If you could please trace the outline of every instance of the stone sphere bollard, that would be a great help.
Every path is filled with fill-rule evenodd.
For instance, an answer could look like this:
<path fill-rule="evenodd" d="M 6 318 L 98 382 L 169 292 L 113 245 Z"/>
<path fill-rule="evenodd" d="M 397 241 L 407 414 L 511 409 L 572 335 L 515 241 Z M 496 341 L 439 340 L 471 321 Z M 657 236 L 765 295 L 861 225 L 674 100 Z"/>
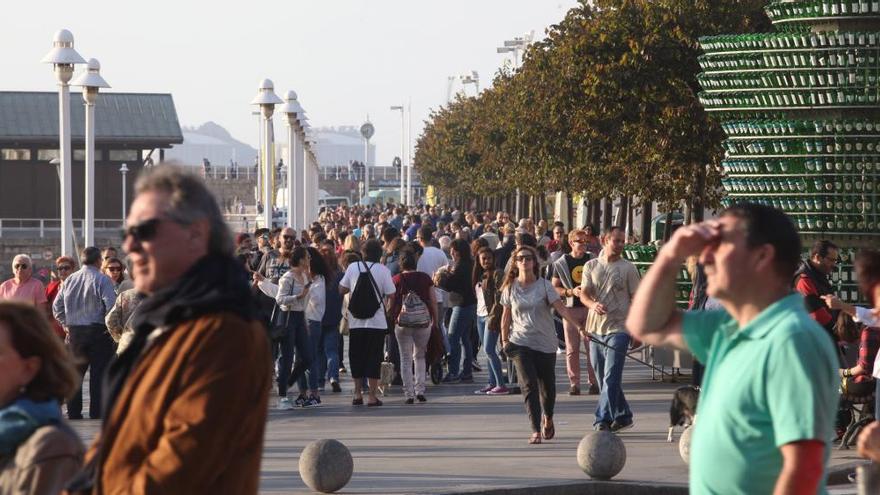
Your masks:
<path fill-rule="evenodd" d="M 301 454 L 299 460 L 299 473 L 304 483 L 313 490 L 324 493 L 331 493 L 339 490 L 345 486 L 351 478 L 353 473 L 353 459 L 347 447 L 340 442 L 332 439 L 321 439 L 308 444 Z"/>
<path fill-rule="evenodd" d="M 577 449 L 577 461 L 579 466 L 590 478 L 598 480 L 609 480 L 618 474 L 624 467 L 626 460 L 626 450 L 623 441 L 615 434 L 609 431 L 594 431 L 588 433 L 580 442 Z"/>
<path fill-rule="evenodd" d="M 681 457 L 685 464 L 689 464 L 689 460 L 693 427 L 694 426 L 688 426 L 682 433 L 679 442 L 679 453 Z"/>

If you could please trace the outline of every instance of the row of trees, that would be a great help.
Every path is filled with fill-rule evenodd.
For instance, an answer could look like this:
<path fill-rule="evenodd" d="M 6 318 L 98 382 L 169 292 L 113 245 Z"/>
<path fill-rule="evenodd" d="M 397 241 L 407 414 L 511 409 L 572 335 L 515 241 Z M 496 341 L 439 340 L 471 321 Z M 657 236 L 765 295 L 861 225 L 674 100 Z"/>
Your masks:
<path fill-rule="evenodd" d="M 581 0 L 560 23 L 549 28 L 546 39 L 530 46 L 519 71 L 499 70 L 491 87 L 473 98 L 461 96 L 432 113 L 418 142 L 414 161 L 424 183 L 434 185 L 444 198 L 499 198 L 519 189 L 535 197 L 558 191 L 573 195 L 582 194 L 594 201 L 603 198 L 622 198 L 627 205 L 636 196 L 640 202 L 656 202 L 663 211 L 679 208 L 683 203 L 701 212 L 700 204 L 715 206 L 719 198 L 722 130 L 698 104 L 698 37 L 717 34 L 765 31 L 771 27 L 763 10 L 766 0 Z"/>

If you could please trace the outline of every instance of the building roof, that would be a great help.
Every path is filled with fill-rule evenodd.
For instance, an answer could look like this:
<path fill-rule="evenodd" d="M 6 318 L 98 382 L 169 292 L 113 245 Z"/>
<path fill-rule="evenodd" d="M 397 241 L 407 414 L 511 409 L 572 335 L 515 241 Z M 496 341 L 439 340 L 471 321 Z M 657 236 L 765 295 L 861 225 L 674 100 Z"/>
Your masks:
<path fill-rule="evenodd" d="M 167 94 L 102 93 L 98 96 L 95 110 L 96 116 L 95 140 L 97 145 L 114 144 L 147 145 L 153 147 L 166 147 L 184 142 L 172 96 Z M 0 91 L 0 146 L 44 144 L 57 145 L 59 132 L 58 95 L 54 92 L 36 92 Z M 81 93 L 70 93 L 72 143 L 82 143 L 84 139 L 84 107 Z"/>

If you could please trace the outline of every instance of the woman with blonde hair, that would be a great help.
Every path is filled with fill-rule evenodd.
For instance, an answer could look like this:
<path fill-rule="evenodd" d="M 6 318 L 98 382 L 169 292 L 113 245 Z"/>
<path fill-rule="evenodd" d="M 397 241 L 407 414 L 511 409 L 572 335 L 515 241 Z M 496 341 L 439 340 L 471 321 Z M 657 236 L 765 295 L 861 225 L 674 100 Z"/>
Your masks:
<path fill-rule="evenodd" d="M 541 277 L 538 265 L 538 253 L 534 247 L 522 245 L 513 252 L 513 263 L 506 275 L 502 286 L 500 303 L 503 307 L 501 322 L 501 343 L 506 354 L 513 360 L 522 383 L 521 388 L 533 433 L 529 439 L 529 444 L 540 444 L 542 439 L 551 440 L 555 434 L 553 418 L 556 395 L 555 382 L 556 351 L 558 344 L 551 309 L 555 309 L 559 315 L 576 328 L 582 328 L 582 323 L 575 319 L 570 309 L 566 307 L 549 281 Z"/>
<path fill-rule="evenodd" d="M 60 340 L 54 334 L 46 318 L 32 306 L 18 302 L 0 302 L 0 494 L 40 494 L 59 493 L 79 470 L 83 460 L 84 448 L 78 436 L 62 419 L 60 404 L 73 395 L 78 385 L 77 373 L 71 357 Z"/>

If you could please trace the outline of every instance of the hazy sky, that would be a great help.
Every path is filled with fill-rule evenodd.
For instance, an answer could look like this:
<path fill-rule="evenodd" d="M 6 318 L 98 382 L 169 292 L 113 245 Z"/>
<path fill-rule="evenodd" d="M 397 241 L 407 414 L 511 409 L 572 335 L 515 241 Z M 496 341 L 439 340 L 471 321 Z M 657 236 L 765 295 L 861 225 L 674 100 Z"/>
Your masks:
<path fill-rule="evenodd" d="M 77 2 L 52 1 L 7 2 L 3 7 L 5 23 L 0 35 L 4 56 L 0 90 L 55 90 L 51 68 L 39 61 L 50 50 L 53 32 L 65 27 L 74 33 L 76 48 L 84 58 L 96 57 L 102 64 L 102 74 L 116 92 L 151 92 L 172 93 L 182 125 L 197 125 L 210 120 L 227 128 L 235 137 L 256 147 L 258 126 L 249 106 L 263 77 L 273 79 L 278 96 L 294 88 L 313 126 L 360 125 L 368 115 L 376 127 L 377 164 L 386 165 L 400 152 L 400 115 L 388 106 L 412 101 L 413 137 L 417 136 L 430 110 L 446 103 L 447 77 L 477 70 L 484 88 L 507 56 L 495 53 L 503 41 L 533 30 L 541 38 L 546 27 L 559 21 L 577 0 L 404 0 L 232 1 L 153 0 L 146 2 L 92 0 Z M 276 116 L 276 140 L 284 139 L 284 126 Z"/>

